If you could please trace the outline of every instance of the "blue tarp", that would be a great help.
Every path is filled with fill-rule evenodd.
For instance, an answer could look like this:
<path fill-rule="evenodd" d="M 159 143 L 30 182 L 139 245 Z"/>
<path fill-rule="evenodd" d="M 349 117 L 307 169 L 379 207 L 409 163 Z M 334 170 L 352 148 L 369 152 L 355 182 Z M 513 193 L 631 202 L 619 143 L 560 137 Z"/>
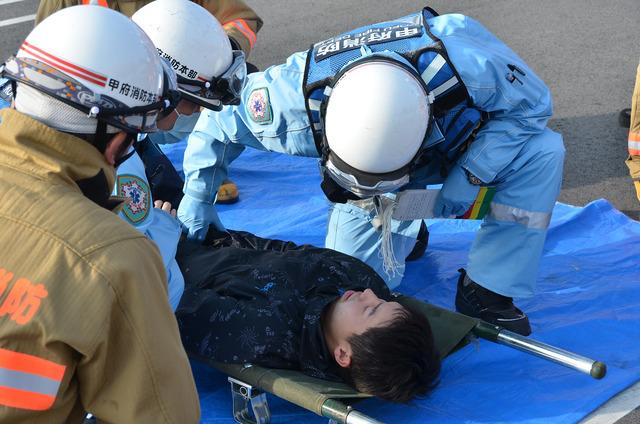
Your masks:
<path fill-rule="evenodd" d="M 599 381 L 560 366 L 490 342 L 480 341 L 457 352 L 445 361 L 439 386 L 428 398 L 419 400 L 408 406 L 395 405 L 372 399 L 359 403 L 358 410 L 382 421 L 392 423 L 575 423 L 616 394 L 640 379 L 640 223 L 631 220 L 616 210 L 606 200 L 599 200 L 580 208 L 558 203 L 555 208 L 538 279 L 538 296 L 516 302 L 530 315 L 535 339 L 608 363 L 606 379 Z M 241 201 L 234 205 L 217 207 L 227 228 L 248 230 L 262 236 L 322 245 L 326 226 L 327 204 L 321 191 L 316 160 L 248 150 L 232 164 L 231 175 L 240 188 Z M 407 272 L 399 291 L 453 310 L 457 269 L 465 264 L 467 252 L 480 222 L 457 220 L 430 220 L 430 243 L 425 257 L 408 265 Z M 233 423 L 229 389 L 225 376 L 207 366 L 193 362 L 193 368 L 200 395 L 203 423 Z M 327 420 L 270 395 L 273 423 L 323 423 Z M 163 148 L 177 167 L 181 169 L 183 142 Z M 0 108 L 7 106 L 0 100 Z"/>
<path fill-rule="evenodd" d="M 575 423 L 616 394 L 640 379 L 640 223 L 629 219 L 604 200 L 597 200 L 581 208 L 558 203 L 554 211 L 538 278 L 538 295 L 531 299 L 520 299 L 516 303 L 529 314 L 533 328 L 533 338 L 604 362 L 608 365 L 608 375 L 599 382 L 577 372 L 506 347 L 482 340 L 455 353 L 445 361 L 439 387 L 427 398 L 416 401 L 410 406 L 396 405 L 373 399 L 358 404 L 358 410 L 382 421 L 392 423 Z M 227 228 L 248 230 L 262 236 L 322 245 L 326 227 L 327 205 L 321 190 L 316 160 L 248 150 L 232 165 L 230 175 L 240 188 L 240 203 L 217 208 Z M 461 220 L 429 220 L 430 240 L 427 252 L 419 261 L 410 263 L 399 291 L 453 310 L 458 268 L 462 267 L 479 221 Z M 229 387 L 224 376 L 202 364 L 193 363 L 193 367 L 200 394 L 203 423 L 232 423 Z M 270 401 L 274 423 L 319 423 L 327 420 L 271 396 Z M 177 167 L 181 168 L 182 144 L 163 147 Z"/>
<path fill-rule="evenodd" d="M 614 395 L 640 379 L 640 240 L 640 223 L 631 220 L 601 199 L 581 208 L 558 204 L 555 208 L 538 279 L 538 295 L 532 299 L 518 300 L 517 304 L 529 313 L 536 339 L 607 363 L 609 371 L 604 380 L 596 381 L 582 374 L 508 348 L 483 341 L 468 346 L 449 357 L 444 363 L 440 385 L 428 398 L 419 400 L 408 406 L 388 404 L 374 398 L 358 404 L 358 410 L 387 423 L 575 423 Z M 231 175 L 240 188 L 241 201 L 234 205 L 217 207 L 227 228 L 248 230 L 262 236 L 322 245 L 326 226 L 327 204 L 321 191 L 316 160 L 252 151 L 248 151 L 232 164 Z M 430 243 L 425 257 L 408 265 L 407 272 L 399 291 L 447 308 L 453 308 L 457 270 L 465 264 L 467 252 L 480 222 L 457 220 L 430 220 Z M 203 423 L 232 423 L 230 395 L 226 377 L 209 367 L 193 362 L 193 368 L 200 395 Z M 274 423 L 325 423 L 325 419 L 271 396 L 270 401 Z M 180 169 L 184 142 L 165 148 L 176 167 Z"/>
<path fill-rule="evenodd" d="M 518 304 L 530 314 L 535 339 L 608 363 L 609 371 L 605 380 L 597 381 L 576 372 L 505 347 L 482 341 L 464 348 L 445 361 L 440 385 L 428 398 L 417 401 L 411 406 L 392 405 L 378 400 L 369 400 L 359 404 L 358 409 L 385 422 L 420 423 L 479 423 L 484 422 L 575 423 L 617 393 L 640 379 L 640 275 L 637 258 L 640 254 L 640 223 L 630 220 L 602 199 L 580 208 L 557 203 L 548 236 L 538 282 L 538 294 L 535 298 L 519 300 Z M 263 236 L 322 245 L 326 223 L 326 202 L 320 189 L 316 161 L 248 150 L 233 164 L 231 174 L 240 187 L 241 201 L 233 206 L 217 206 L 222 220 L 228 228 L 247 230 Z M 431 235 L 428 251 L 422 259 L 410 264 L 399 291 L 447 308 L 453 308 L 457 271 L 463 264 L 479 221 L 433 220 L 428 222 Z M 201 364 L 194 364 L 194 371 L 201 396 L 204 423 L 233 422 L 230 417 L 231 401 L 225 377 Z M 274 423 L 322 422 L 327 421 L 272 397 L 271 404 Z M 165 149 L 178 167 L 183 146 L 178 145 Z"/>

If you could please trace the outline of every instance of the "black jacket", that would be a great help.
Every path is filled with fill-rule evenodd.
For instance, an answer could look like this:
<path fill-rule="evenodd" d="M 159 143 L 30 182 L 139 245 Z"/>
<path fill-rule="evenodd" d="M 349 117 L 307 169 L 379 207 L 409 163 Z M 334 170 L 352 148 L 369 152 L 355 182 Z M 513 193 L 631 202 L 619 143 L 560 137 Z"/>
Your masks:
<path fill-rule="evenodd" d="M 316 378 L 339 380 L 338 367 L 327 348 L 322 329 L 322 315 L 324 308 L 348 289 L 361 290 L 370 288 L 382 299 L 390 299 L 390 293 L 382 279 L 369 267 L 359 260 L 332 250 L 262 239 L 248 233 L 232 232 L 232 236 L 208 238 L 209 246 L 203 246 L 184 241 L 179 247 L 177 258 L 185 278 L 185 292 L 176 313 L 185 349 L 192 355 L 226 363 L 249 363 L 274 368 L 296 369 Z"/>

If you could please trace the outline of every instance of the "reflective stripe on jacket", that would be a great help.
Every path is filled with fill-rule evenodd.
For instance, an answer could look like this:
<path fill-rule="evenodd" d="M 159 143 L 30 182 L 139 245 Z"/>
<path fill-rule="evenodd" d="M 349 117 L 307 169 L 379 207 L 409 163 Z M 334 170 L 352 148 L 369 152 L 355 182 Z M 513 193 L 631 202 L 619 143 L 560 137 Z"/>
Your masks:
<path fill-rule="evenodd" d="M 56 131 L 12 109 L 0 111 L 0 275 L 0 422 L 19 424 L 81 422 L 85 411 L 90 411 L 103 423 L 198 423 L 199 403 L 188 360 L 181 344 L 176 321 L 168 304 L 164 268 L 157 248 L 143 235 L 110 211 L 99 206 L 84 196 L 76 181 L 85 180 L 102 172 L 108 189 L 113 187 L 115 174 L 102 155 L 91 145 L 71 135 Z"/>
<path fill-rule="evenodd" d="M 256 41 L 256 35 L 262 26 L 263 20 L 242 0 L 195 0 L 194 2 L 211 12 L 220 22 L 229 36 L 236 41 L 248 57 Z M 36 25 L 48 16 L 64 8 L 81 4 L 83 0 L 47 0 L 40 2 L 36 17 Z M 152 0 L 107 0 L 108 5 L 113 9 L 121 12 L 129 17 Z"/>

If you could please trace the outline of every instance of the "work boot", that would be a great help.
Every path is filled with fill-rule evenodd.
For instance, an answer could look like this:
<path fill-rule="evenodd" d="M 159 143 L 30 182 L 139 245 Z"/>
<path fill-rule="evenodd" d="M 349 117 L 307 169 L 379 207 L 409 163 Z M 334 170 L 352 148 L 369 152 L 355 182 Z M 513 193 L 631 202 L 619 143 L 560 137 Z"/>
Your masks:
<path fill-rule="evenodd" d="M 424 254 L 428 245 L 429 236 L 429 232 L 426 225 L 424 221 L 422 221 L 417 237 L 416 242 L 412 250 L 405 259 L 405 262 L 414 261 L 422 257 Z"/>
<path fill-rule="evenodd" d="M 528 318 L 523 312 L 514 305 L 512 297 L 506 297 L 491 291 L 483 287 L 476 283 L 467 276 L 464 269 L 459 270 L 461 274 L 458 283 L 455 303 L 457 312 L 488 322 L 524 336 L 531 334 L 531 329 Z"/>
<path fill-rule="evenodd" d="M 218 189 L 216 200 L 216 204 L 231 204 L 237 202 L 239 199 L 239 194 L 237 186 L 235 183 L 228 179 L 225 179 Z"/>
<path fill-rule="evenodd" d="M 619 114 L 619 125 L 624 128 L 628 128 L 630 127 L 631 115 L 631 108 L 626 108 L 622 110 L 621 110 Z"/>

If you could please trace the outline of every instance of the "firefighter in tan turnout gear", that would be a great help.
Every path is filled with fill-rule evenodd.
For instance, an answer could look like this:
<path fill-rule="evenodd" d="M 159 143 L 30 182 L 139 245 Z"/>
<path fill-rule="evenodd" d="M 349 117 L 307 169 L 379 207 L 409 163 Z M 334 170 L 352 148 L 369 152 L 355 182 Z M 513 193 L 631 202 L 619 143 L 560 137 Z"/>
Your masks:
<path fill-rule="evenodd" d="M 14 108 L 0 111 L 0 329 L 0 423 L 81 423 L 86 412 L 92 413 L 102 423 L 198 423 L 199 402 L 191 371 L 167 297 L 166 277 L 159 251 L 145 236 L 116 216 L 111 209 L 119 203 L 109 196 L 114 184 L 115 170 L 137 134 L 155 131 L 157 118 L 170 113 L 178 98 L 170 80 L 176 76 L 161 61 L 153 44 L 137 25 L 121 14 L 100 6 L 70 7 L 46 19 L 29 34 L 15 57 L 8 58 L 0 75 L 13 81 Z M 131 86 L 127 94 L 108 92 L 109 80 L 116 79 Z"/>
<path fill-rule="evenodd" d="M 256 35 L 263 23 L 262 19 L 242 0 L 197 0 L 193 2 L 203 7 L 213 14 L 222 25 L 235 48 L 241 48 L 248 57 L 257 39 Z M 36 17 L 36 24 L 58 10 L 75 5 L 89 3 L 89 0 L 41 0 Z M 131 17 L 135 12 L 153 0 L 100 0 L 100 4 L 107 4 L 111 8 Z M 232 203 L 238 200 L 239 194 L 236 184 L 227 179 L 219 188 L 216 199 L 216 203 Z M 189 129 L 195 124 L 196 116 L 189 118 L 190 125 L 184 125 Z M 179 137 L 189 135 L 182 132 L 176 127 L 175 132 Z"/>
<path fill-rule="evenodd" d="M 628 166 L 638 200 L 640 203 L 640 64 L 637 69 L 637 75 L 632 99 L 632 103 L 630 125 L 628 139 L 628 149 L 629 155 L 626 161 L 627 166 Z"/>

